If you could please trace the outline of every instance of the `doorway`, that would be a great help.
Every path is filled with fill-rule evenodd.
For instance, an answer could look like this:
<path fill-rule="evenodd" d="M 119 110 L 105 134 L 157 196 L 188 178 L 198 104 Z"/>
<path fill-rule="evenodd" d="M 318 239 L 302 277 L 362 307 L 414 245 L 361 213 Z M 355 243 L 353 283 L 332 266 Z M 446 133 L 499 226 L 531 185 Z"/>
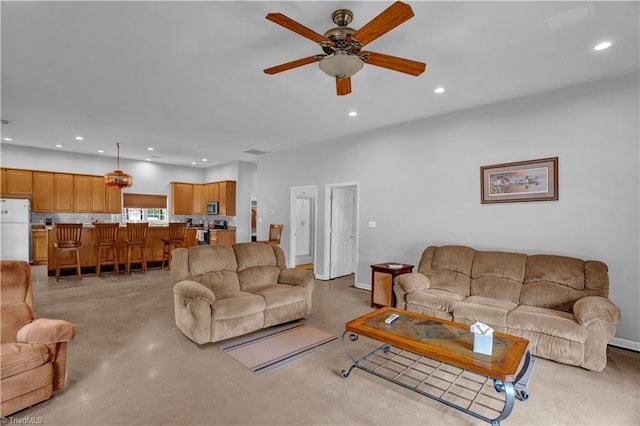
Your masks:
<path fill-rule="evenodd" d="M 331 184 L 326 186 L 325 231 L 325 270 L 329 272 L 329 279 L 335 278 L 352 274 L 356 272 L 358 245 L 359 238 L 357 234 L 358 224 L 359 200 L 358 193 L 359 183 L 345 183 L 343 184 Z"/>
<path fill-rule="evenodd" d="M 250 193 L 250 241 L 254 242 L 257 241 L 257 193 Z"/>
<path fill-rule="evenodd" d="M 317 196 L 317 186 L 307 186 L 303 187 L 291 187 L 291 213 L 290 222 L 291 226 L 290 241 L 290 253 L 289 257 L 293 262 L 293 267 L 303 267 L 307 269 L 315 270 L 315 245 L 317 206 L 316 200 Z"/>

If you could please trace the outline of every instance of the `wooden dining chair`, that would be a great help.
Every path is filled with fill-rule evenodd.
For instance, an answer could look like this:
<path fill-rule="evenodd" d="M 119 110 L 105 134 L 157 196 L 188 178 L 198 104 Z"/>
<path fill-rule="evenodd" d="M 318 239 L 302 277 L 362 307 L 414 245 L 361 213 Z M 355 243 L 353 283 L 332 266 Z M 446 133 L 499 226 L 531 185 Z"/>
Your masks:
<path fill-rule="evenodd" d="M 75 268 L 77 277 L 82 280 L 79 248 L 81 247 L 82 223 L 55 223 L 56 242 L 53 244 L 56 251 L 55 278 L 58 282 L 60 278 L 60 270 L 66 268 Z M 66 252 L 73 252 L 73 261 L 64 263 L 61 262 L 61 255 Z"/>
<path fill-rule="evenodd" d="M 94 233 L 96 241 L 97 254 L 96 255 L 96 276 L 100 277 L 102 265 L 113 265 L 115 275 L 119 275 L 118 246 L 118 236 L 120 225 L 119 223 L 96 223 L 94 226 Z M 102 258 L 103 250 L 106 255 L 105 259 Z M 111 250 L 111 256 L 109 256 L 109 250 Z"/>
<path fill-rule="evenodd" d="M 280 244 L 283 228 L 283 224 L 270 224 L 269 231 L 269 239 L 260 241 L 261 242 L 265 243 L 278 245 Z"/>
<path fill-rule="evenodd" d="M 127 238 L 124 240 L 127 248 L 127 258 L 125 272 L 130 275 L 131 267 L 131 263 L 140 263 L 143 272 L 147 273 L 147 262 L 145 248 L 149 224 L 146 222 L 141 223 L 127 223 Z M 136 249 L 138 249 L 140 256 L 133 258 L 131 257 Z"/>
<path fill-rule="evenodd" d="M 164 269 L 165 261 L 167 261 L 168 265 L 168 269 L 171 269 L 172 250 L 178 248 L 182 247 L 184 241 L 186 229 L 186 223 L 178 222 L 169 223 L 169 234 L 168 238 L 162 238 L 163 246 L 163 256 L 162 260 L 161 269 Z"/>

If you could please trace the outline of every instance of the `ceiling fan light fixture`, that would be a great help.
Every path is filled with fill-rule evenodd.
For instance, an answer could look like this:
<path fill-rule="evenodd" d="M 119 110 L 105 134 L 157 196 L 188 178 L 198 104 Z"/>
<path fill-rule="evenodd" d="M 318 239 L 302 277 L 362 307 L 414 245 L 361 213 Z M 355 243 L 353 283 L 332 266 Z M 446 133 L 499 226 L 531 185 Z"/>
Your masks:
<path fill-rule="evenodd" d="M 338 51 L 331 55 L 327 56 L 319 62 L 319 68 L 329 76 L 335 78 L 342 79 L 351 77 L 363 68 L 364 62 L 356 55 L 352 55 L 345 52 Z"/>

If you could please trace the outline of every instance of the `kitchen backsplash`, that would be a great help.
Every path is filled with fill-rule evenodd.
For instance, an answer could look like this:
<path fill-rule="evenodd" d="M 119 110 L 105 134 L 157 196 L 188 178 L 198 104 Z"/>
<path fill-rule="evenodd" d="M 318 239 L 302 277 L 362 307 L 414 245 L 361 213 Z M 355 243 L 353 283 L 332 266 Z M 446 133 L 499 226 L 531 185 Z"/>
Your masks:
<path fill-rule="evenodd" d="M 52 222 L 84 223 L 89 224 L 95 219 L 101 222 L 117 222 L 122 223 L 122 214 L 114 214 L 96 213 L 92 214 L 82 213 L 31 213 L 31 222 L 34 224 L 44 224 L 49 217 Z M 217 215 L 219 216 L 175 215 L 169 215 L 169 222 L 180 221 L 186 222 L 187 218 L 191 218 L 194 226 L 202 224 L 206 220 L 213 224 L 213 220 L 226 220 L 229 227 L 236 227 L 236 217 Z"/>

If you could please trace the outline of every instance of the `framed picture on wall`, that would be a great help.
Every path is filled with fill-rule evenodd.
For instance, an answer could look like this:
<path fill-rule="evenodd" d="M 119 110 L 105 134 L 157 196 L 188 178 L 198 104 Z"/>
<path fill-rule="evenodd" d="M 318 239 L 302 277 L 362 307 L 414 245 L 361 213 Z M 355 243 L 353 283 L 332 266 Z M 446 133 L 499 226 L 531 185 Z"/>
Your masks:
<path fill-rule="evenodd" d="M 558 200 L 558 156 L 540 159 L 484 166 L 480 167 L 481 189 L 481 203 L 529 202 L 534 201 L 549 201 Z"/>

